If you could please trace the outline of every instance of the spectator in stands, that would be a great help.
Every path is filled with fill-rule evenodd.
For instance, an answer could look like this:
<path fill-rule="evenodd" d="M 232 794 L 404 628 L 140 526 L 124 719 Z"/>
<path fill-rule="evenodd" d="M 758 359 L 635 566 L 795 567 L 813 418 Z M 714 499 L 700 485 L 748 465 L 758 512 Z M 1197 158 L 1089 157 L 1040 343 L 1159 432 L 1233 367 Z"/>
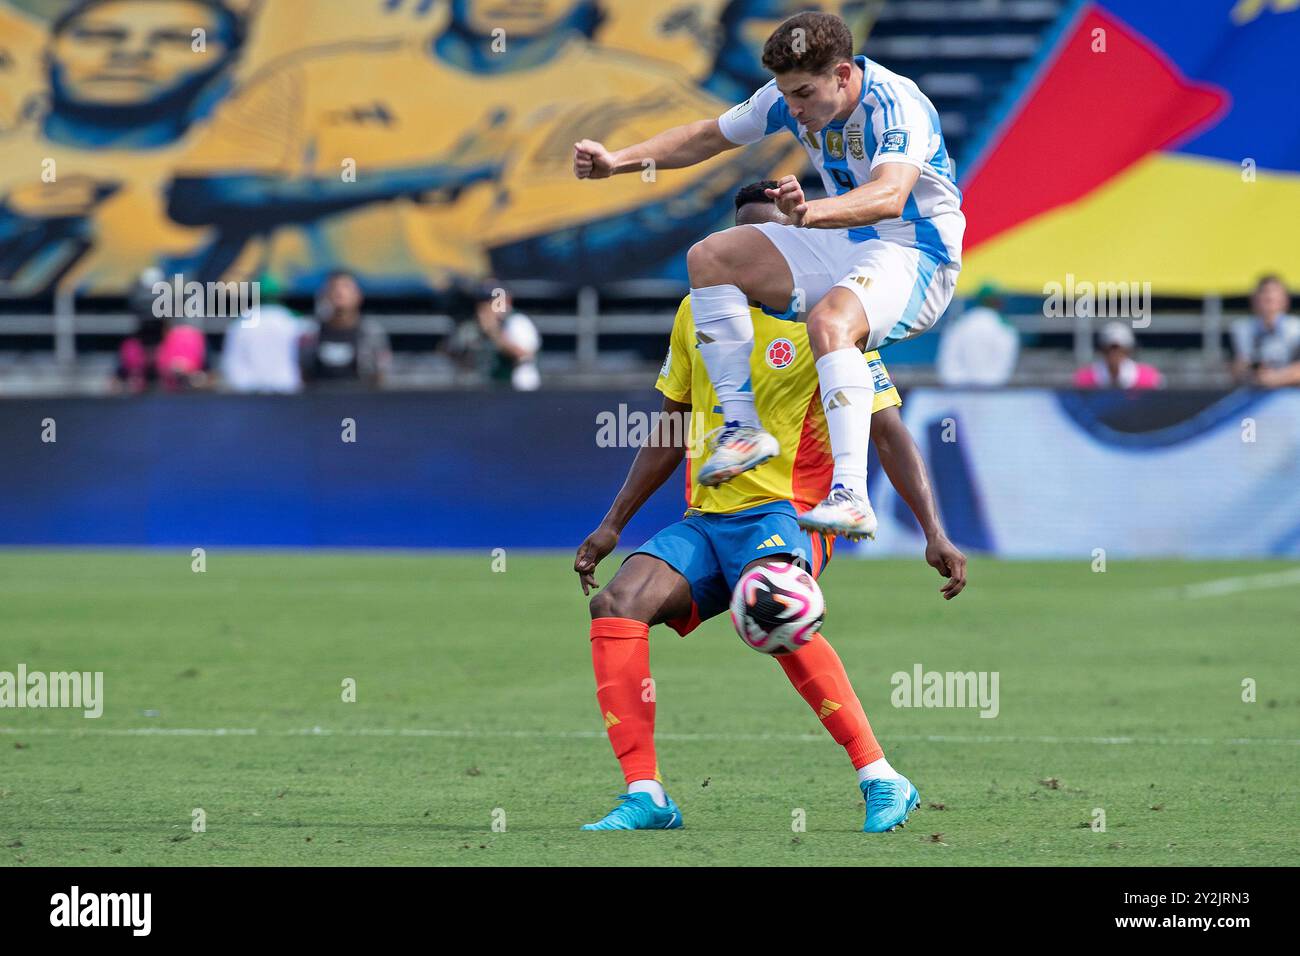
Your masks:
<path fill-rule="evenodd" d="M 1233 375 L 1238 382 L 1269 388 L 1300 385 L 1300 318 L 1288 313 L 1290 302 L 1289 290 L 1278 275 L 1266 275 L 1259 280 L 1251 298 L 1252 318 L 1238 320 L 1232 327 Z"/>
<path fill-rule="evenodd" d="M 299 341 L 313 330 L 313 324 L 300 318 L 280 303 L 281 288 L 274 276 L 265 275 L 258 282 L 257 305 L 229 324 L 226 331 L 220 366 L 223 381 L 228 388 L 237 392 L 289 394 L 299 392 L 302 386 L 299 356 Z"/>
<path fill-rule="evenodd" d="M 541 383 L 536 358 L 541 345 L 540 335 L 534 323 L 524 314 L 516 310 L 510 292 L 490 279 L 480 290 L 475 308 L 479 329 L 493 350 L 489 378 L 495 382 L 509 382 L 512 388 L 521 391 L 537 390 Z"/>
<path fill-rule="evenodd" d="M 937 357 L 937 372 L 940 383 L 946 386 L 972 386 L 995 387 L 1007 384 L 1015 371 L 1020 345 L 1018 331 L 1001 316 L 1002 296 L 996 287 L 986 284 L 976 294 L 974 307 L 968 309 L 946 326 L 942 324 Z"/>
<path fill-rule="evenodd" d="M 381 386 L 391 364 L 391 354 L 387 334 L 378 321 L 363 317 L 361 310 L 364 299 L 360 284 L 350 272 L 339 270 L 327 276 L 317 296 L 317 314 L 320 320 L 318 328 L 307 336 L 302 343 L 301 364 L 304 380 L 314 384 L 363 384 L 372 387 Z"/>
<path fill-rule="evenodd" d="M 161 272 L 153 267 L 142 272 L 129 298 L 130 305 L 138 320 L 136 333 L 123 341 L 119 349 L 115 383 L 117 389 L 138 393 L 158 388 L 171 393 L 207 387 L 209 383 L 206 342 L 202 331 L 193 326 L 181 323 L 173 324 L 169 317 L 155 314 L 155 284 L 163 280 Z"/>
<path fill-rule="evenodd" d="M 1112 321 L 1103 326 L 1098 337 L 1099 360 L 1078 370 L 1073 377 L 1074 386 L 1080 388 L 1116 388 L 1128 390 L 1161 388 L 1164 384 L 1163 376 L 1154 366 L 1135 361 L 1133 357 L 1136 343 L 1134 334 L 1129 326 L 1120 321 Z"/>

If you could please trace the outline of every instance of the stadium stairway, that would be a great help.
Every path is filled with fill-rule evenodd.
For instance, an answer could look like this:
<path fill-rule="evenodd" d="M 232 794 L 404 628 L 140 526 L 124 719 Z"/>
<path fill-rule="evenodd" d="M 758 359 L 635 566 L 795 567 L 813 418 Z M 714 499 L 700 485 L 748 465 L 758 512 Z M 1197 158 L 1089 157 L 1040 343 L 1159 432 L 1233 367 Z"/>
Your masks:
<path fill-rule="evenodd" d="M 956 163 L 959 178 L 964 165 L 970 162 L 1008 94 L 1015 90 L 1056 21 L 1072 4 L 1067 0 L 885 0 L 863 50 L 873 60 L 916 81 L 937 109 L 949 151 Z"/>

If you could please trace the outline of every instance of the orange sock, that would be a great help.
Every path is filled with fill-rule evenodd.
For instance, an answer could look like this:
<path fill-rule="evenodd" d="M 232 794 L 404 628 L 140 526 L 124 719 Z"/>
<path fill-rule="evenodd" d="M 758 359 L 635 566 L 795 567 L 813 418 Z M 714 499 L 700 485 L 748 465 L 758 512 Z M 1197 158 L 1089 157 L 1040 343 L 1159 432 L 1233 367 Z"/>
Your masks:
<path fill-rule="evenodd" d="M 863 709 L 853 689 L 839 657 L 824 636 L 820 635 L 795 653 L 775 656 L 796 689 L 817 714 L 836 742 L 844 746 L 856 770 L 883 756 L 883 751 L 876 739 Z"/>
<path fill-rule="evenodd" d="M 655 711 L 653 685 L 650 681 L 648 638 L 649 627 L 646 623 L 620 618 L 599 618 L 592 621 L 590 630 L 593 662 L 597 688 L 596 695 L 609 739 L 628 783 L 636 780 L 659 779 L 653 736 Z"/>

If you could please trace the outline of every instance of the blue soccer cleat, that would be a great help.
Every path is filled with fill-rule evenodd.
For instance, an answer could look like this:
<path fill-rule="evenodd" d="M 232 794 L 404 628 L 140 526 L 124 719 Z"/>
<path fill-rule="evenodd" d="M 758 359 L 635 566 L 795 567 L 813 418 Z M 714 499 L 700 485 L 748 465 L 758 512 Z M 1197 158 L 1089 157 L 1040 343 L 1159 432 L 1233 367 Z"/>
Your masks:
<path fill-rule="evenodd" d="M 911 811 L 919 805 L 919 793 L 908 779 L 901 777 L 893 778 L 868 780 L 859 783 L 866 802 L 866 815 L 863 832 L 886 832 L 905 824 Z"/>
<path fill-rule="evenodd" d="M 633 794 L 626 793 L 619 795 L 621 803 L 612 810 L 599 822 L 584 825 L 581 829 L 590 831 L 605 830 L 677 829 L 683 826 L 680 810 L 669 796 L 665 807 L 659 807 L 648 793 L 641 792 Z"/>

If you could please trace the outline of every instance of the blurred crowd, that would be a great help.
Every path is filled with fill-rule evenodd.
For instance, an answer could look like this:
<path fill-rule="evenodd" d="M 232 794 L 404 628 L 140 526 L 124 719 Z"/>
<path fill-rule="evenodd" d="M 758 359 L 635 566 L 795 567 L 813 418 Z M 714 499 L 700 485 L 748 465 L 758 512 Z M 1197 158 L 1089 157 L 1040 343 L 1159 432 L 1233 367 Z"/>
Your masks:
<path fill-rule="evenodd" d="M 205 333 L 187 321 L 155 317 L 153 287 L 161 275 L 146 269 L 131 302 L 139 328 L 119 346 L 115 388 L 129 392 L 216 389 L 234 392 L 291 394 L 307 389 L 384 387 L 394 356 L 384 326 L 365 314 L 365 296 L 357 277 L 346 271 L 333 271 L 321 283 L 310 318 L 293 313 L 283 302 L 277 282 L 269 275 L 260 280 L 259 304 L 228 324 L 217 358 L 210 355 Z M 461 383 L 481 382 L 525 392 L 540 388 L 541 334 L 532 319 L 517 308 L 509 290 L 492 279 L 470 289 L 468 314 L 437 349 L 460 374 Z M 1001 387 L 1013 381 L 1021 355 L 1022 335 L 1004 314 L 1005 295 L 993 285 L 980 289 L 966 309 L 939 326 L 935 373 L 940 384 L 952 387 Z M 1300 386 L 1300 318 L 1290 313 L 1291 294 L 1278 275 L 1261 277 L 1250 298 L 1251 316 L 1234 321 L 1229 330 L 1232 380 L 1241 385 L 1260 388 Z M 1075 388 L 1137 390 L 1163 388 L 1167 379 L 1155 365 L 1138 359 L 1139 344 L 1132 322 L 1113 320 L 1100 325 L 1095 338 L 1095 358 L 1072 373 Z"/>
<path fill-rule="evenodd" d="M 1290 314 L 1290 295 L 1285 283 L 1277 275 L 1267 275 L 1260 280 L 1252 296 L 1252 317 L 1235 322 L 1231 330 L 1234 379 L 1240 383 L 1269 388 L 1300 385 L 1300 317 Z"/>
<path fill-rule="evenodd" d="M 534 322 L 516 308 L 510 290 L 489 279 L 473 291 L 473 319 L 459 324 L 456 331 L 447 341 L 444 350 L 461 370 L 498 385 L 508 385 L 516 391 L 532 391 L 539 388 L 541 381 L 537 360 L 541 345 L 541 336 Z"/>
<path fill-rule="evenodd" d="M 1011 383 L 1020 356 L 1020 332 L 1003 316 L 1003 296 L 997 288 L 987 285 L 976 294 L 973 304 L 962 313 L 941 323 L 936 369 L 940 384 L 955 387 L 996 387 Z M 1259 279 L 1250 298 L 1251 316 L 1236 320 L 1230 328 L 1232 378 L 1239 385 L 1261 388 L 1300 386 L 1300 317 L 1290 314 L 1290 293 L 1280 276 L 1269 274 Z M 1077 369 L 1071 380 L 1075 388 L 1139 390 L 1165 387 L 1165 377 L 1155 366 L 1137 359 L 1138 342 L 1131 322 L 1113 320 L 1101 325 L 1095 337 L 1096 359 Z"/>
<path fill-rule="evenodd" d="M 136 393 L 155 390 L 169 392 L 217 389 L 237 393 L 290 394 L 309 389 L 383 388 L 394 358 L 387 333 L 380 322 L 364 314 L 365 296 L 356 275 L 340 269 L 326 276 L 315 298 L 314 317 L 299 316 L 284 304 L 278 280 L 268 274 L 258 281 L 257 303 L 227 324 L 218 357 L 210 356 L 205 333 L 191 322 L 157 316 L 155 288 L 163 276 L 154 268 L 143 272 L 130 301 L 138 330 L 119 345 L 114 390 Z M 475 378 L 526 392 L 539 388 L 541 379 L 536 362 L 542 339 L 532 319 L 516 309 L 510 291 L 490 281 L 472 291 L 472 318 L 460 324 L 441 349 L 458 368 Z"/>

